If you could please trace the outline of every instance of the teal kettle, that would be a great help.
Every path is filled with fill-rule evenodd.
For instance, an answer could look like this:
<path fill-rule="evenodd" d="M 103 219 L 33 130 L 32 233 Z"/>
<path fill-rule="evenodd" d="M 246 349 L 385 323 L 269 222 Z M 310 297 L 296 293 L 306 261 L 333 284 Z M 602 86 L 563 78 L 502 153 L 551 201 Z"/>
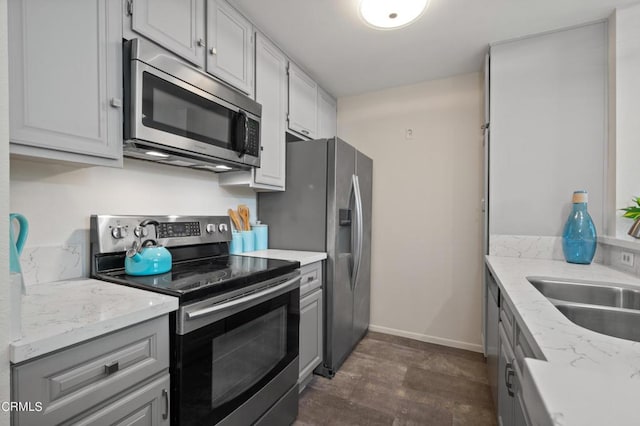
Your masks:
<path fill-rule="evenodd" d="M 15 213 L 11 213 L 9 217 L 10 219 L 10 272 L 21 274 L 20 257 L 24 247 L 28 234 L 28 221 L 23 215 Z M 17 237 L 14 234 L 14 228 L 13 223 L 15 219 L 19 225 L 19 229 Z"/>
<path fill-rule="evenodd" d="M 172 255 L 166 248 L 157 244 L 155 240 L 150 239 L 143 242 L 140 246 L 135 241 L 132 248 L 127 251 L 125 259 L 125 273 L 129 275 L 140 276 L 145 276 L 165 273 L 171 270 L 172 264 Z"/>

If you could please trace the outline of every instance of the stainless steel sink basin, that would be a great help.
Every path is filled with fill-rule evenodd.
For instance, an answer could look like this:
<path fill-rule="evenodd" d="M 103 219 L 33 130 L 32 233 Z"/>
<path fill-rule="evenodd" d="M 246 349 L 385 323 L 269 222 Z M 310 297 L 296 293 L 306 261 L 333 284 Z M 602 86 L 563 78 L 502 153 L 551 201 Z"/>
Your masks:
<path fill-rule="evenodd" d="M 633 311 L 625 311 L 620 309 L 574 304 L 556 304 L 557 309 L 566 316 L 569 320 L 578 325 L 593 331 L 607 335 L 640 342 L 640 313 Z"/>
<path fill-rule="evenodd" d="M 550 299 L 587 304 L 622 308 L 640 310 L 640 290 L 628 288 L 618 284 L 610 284 L 590 281 L 568 280 L 547 278 L 529 277 L 529 282 L 545 296 Z"/>
<path fill-rule="evenodd" d="M 529 282 L 555 305 L 558 310 L 573 323 L 593 331 L 611 336 L 640 342 L 640 290 L 628 287 L 624 285 L 591 281 L 571 280 L 535 277 L 528 277 Z"/>

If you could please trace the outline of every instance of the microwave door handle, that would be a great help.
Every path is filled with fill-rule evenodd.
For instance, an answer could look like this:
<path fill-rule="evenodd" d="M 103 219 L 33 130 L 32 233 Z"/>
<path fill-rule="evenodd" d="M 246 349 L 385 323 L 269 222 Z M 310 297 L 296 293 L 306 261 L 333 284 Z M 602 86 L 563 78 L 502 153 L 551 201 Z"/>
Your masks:
<path fill-rule="evenodd" d="M 236 132 L 236 144 L 235 149 L 239 157 L 242 157 L 246 152 L 248 133 L 248 117 L 244 111 L 238 111 L 238 118 Z"/>

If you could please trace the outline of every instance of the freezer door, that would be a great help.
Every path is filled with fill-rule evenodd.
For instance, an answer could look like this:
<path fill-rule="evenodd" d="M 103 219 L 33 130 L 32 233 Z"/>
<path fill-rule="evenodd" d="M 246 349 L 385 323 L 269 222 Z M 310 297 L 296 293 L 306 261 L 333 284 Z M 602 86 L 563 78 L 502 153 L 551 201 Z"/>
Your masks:
<path fill-rule="evenodd" d="M 370 315 L 370 292 L 371 270 L 371 240 L 372 218 L 372 177 L 373 163 L 371 159 L 360 152 L 356 152 L 356 173 L 358 180 L 362 212 L 357 216 L 361 217 L 362 222 L 362 226 L 356 225 L 362 231 L 361 246 L 357 254 L 360 259 L 356 259 L 357 273 L 357 277 L 354 287 L 354 328 L 353 332 L 354 346 L 366 333 L 369 327 Z"/>
<path fill-rule="evenodd" d="M 352 254 L 354 249 L 353 224 L 355 198 L 353 184 L 355 172 L 355 149 L 339 139 L 334 139 L 329 143 L 328 156 L 327 225 L 327 249 L 328 253 L 326 281 L 326 324 L 325 365 L 328 370 L 336 371 L 350 352 L 353 346 L 353 284 L 351 280 L 354 260 Z"/>

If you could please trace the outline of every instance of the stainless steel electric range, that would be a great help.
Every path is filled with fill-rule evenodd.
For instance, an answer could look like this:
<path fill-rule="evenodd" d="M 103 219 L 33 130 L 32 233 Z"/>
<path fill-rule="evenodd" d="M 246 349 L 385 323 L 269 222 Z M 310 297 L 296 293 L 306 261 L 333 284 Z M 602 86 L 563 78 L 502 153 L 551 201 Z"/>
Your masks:
<path fill-rule="evenodd" d="M 231 225 L 228 216 L 123 216 L 95 215 L 91 218 L 91 276 L 97 279 L 176 296 L 180 299 L 179 310 L 171 317 L 171 425 L 192 426 L 208 425 L 291 424 L 297 415 L 298 405 L 297 379 L 298 375 L 299 314 L 299 263 L 287 261 L 228 255 L 228 243 L 231 238 Z M 152 240 L 168 249 L 172 256 L 172 270 L 164 274 L 145 276 L 126 275 L 124 267 L 126 252 L 146 240 Z"/>

